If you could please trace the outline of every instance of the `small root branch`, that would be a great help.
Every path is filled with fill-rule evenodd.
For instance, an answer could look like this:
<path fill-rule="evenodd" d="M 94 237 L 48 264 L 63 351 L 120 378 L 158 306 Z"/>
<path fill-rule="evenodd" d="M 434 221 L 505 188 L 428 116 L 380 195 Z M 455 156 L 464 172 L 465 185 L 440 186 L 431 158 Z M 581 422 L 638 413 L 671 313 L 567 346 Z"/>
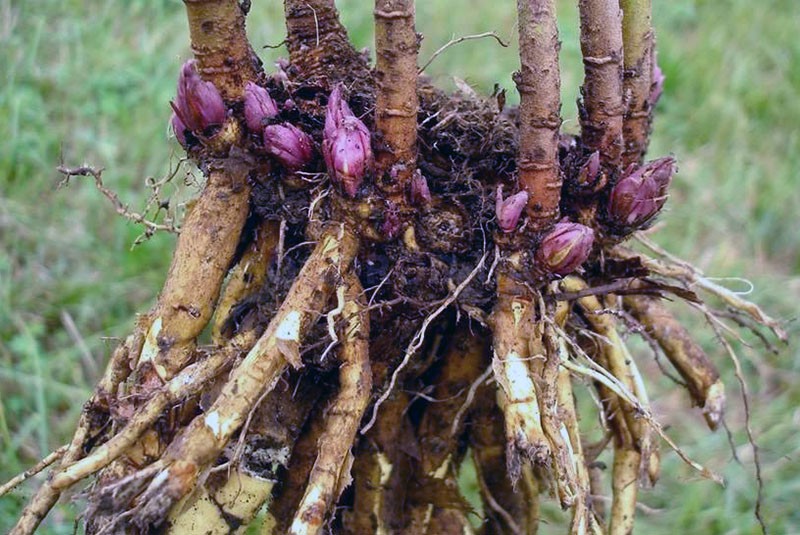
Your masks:
<path fill-rule="evenodd" d="M 44 470 L 55 462 L 61 459 L 68 449 L 68 445 L 64 445 L 49 454 L 30 468 L 19 474 L 0 486 L 0 498 L 20 484 Z"/>
<path fill-rule="evenodd" d="M 696 405 L 702 408 L 708 425 L 713 430 L 717 428 L 722 419 L 725 406 L 725 391 L 716 368 L 699 345 L 693 340 L 687 331 L 657 298 L 642 296 L 626 296 L 623 301 L 626 308 L 644 327 L 647 334 L 657 341 L 664 353 L 683 378 Z"/>
<path fill-rule="evenodd" d="M 345 322 L 341 335 L 340 359 L 342 363 L 339 373 L 340 383 L 338 395 L 326 412 L 324 428 L 318 441 L 319 452 L 309 477 L 305 493 L 295 514 L 289 533 L 295 535 L 313 535 L 321 532 L 326 516 L 341 493 L 350 483 L 351 479 L 349 470 L 352 464 L 351 446 L 357 433 L 359 423 L 369 401 L 372 381 L 369 359 L 369 316 L 360 300 L 362 292 L 361 283 L 353 274 L 346 276 L 345 304 L 343 313 Z"/>

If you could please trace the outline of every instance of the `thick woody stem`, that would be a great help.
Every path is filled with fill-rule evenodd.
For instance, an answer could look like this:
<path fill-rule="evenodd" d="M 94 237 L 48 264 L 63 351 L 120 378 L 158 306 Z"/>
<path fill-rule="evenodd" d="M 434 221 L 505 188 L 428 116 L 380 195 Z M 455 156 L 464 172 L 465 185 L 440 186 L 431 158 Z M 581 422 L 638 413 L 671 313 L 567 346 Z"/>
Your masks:
<path fill-rule="evenodd" d="M 368 80 L 370 76 L 366 58 L 355 50 L 349 40 L 347 32 L 340 21 L 334 0 L 284 0 L 284 7 L 287 32 L 287 40 L 286 44 L 290 54 L 291 63 L 297 68 L 297 74 L 307 81 L 319 77 L 333 82 L 347 80 Z"/>
<path fill-rule="evenodd" d="M 583 100 L 583 106 L 581 110 L 581 124 L 582 142 L 587 152 L 600 151 L 601 161 L 608 171 L 612 171 L 619 167 L 623 145 L 622 129 L 624 108 L 623 101 L 623 59 L 622 14 L 619 8 L 618 0 L 579 0 L 580 15 L 581 45 L 585 74 L 584 82 L 581 92 Z"/>
<path fill-rule="evenodd" d="M 417 87 L 417 59 L 419 47 L 419 38 L 415 30 L 415 8 L 413 0 L 376 0 L 374 8 L 376 61 L 375 73 L 376 101 L 375 120 L 381 143 L 376 155 L 376 173 L 381 184 L 394 191 L 403 193 L 416 169 L 417 113 L 418 106 Z"/>
<path fill-rule="evenodd" d="M 369 315 L 361 301 L 362 287 L 357 277 L 352 274 L 346 277 L 345 304 L 343 314 L 345 321 L 341 334 L 342 346 L 340 352 L 341 367 L 339 373 L 340 383 L 338 395 L 325 413 L 324 428 L 318 442 L 319 452 L 309 477 L 305 493 L 295 514 L 289 533 L 295 535 L 313 535 L 321 532 L 325 519 L 333 504 L 351 481 L 350 470 L 353 460 L 351 449 L 360 422 L 370 398 L 372 377 L 369 360 Z"/>
<path fill-rule="evenodd" d="M 260 62 L 248 42 L 245 27 L 245 14 L 238 0 L 184 0 L 188 17 L 191 45 L 194 55 L 198 62 L 198 70 L 204 79 L 213 82 L 225 100 L 239 100 L 242 96 L 246 82 L 254 80 L 261 70 Z"/>
<path fill-rule="evenodd" d="M 559 43 L 554 0 L 517 0 L 519 26 L 520 70 L 513 75 L 520 97 L 519 113 L 520 117 L 518 162 L 519 184 L 529 195 L 527 210 L 532 230 L 544 230 L 558 218 L 562 178 L 558 162 L 558 136 L 561 123 L 560 112 L 560 98 Z"/>
<path fill-rule="evenodd" d="M 142 382 L 151 369 L 163 380 L 169 380 L 185 366 L 194 352 L 195 341 L 211 318 L 226 274 L 235 254 L 241 232 L 248 214 L 250 188 L 247 179 L 250 168 L 246 163 L 230 157 L 219 164 L 213 164 L 203 191 L 186 218 L 166 281 L 156 305 L 150 314 L 151 326 L 140 355 L 132 355 Z"/>
<path fill-rule="evenodd" d="M 716 429 L 721 421 L 725 405 L 724 386 L 720 379 L 718 370 L 698 344 L 693 340 L 688 332 L 663 304 L 653 297 L 631 295 L 624 298 L 624 306 L 644 327 L 648 335 L 655 339 L 667 357 L 686 382 L 690 395 L 697 406 L 701 407 L 708 425 L 712 430 Z"/>
<path fill-rule="evenodd" d="M 653 32 L 651 24 L 651 0 L 619 0 L 623 13 L 622 30 L 624 54 L 624 93 L 626 100 L 626 107 L 623 126 L 624 147 L 623 156 L 623 166 L 641 162 L 647 149 L 649 137 L 651 105 L 649 99 L 652 80 L 653 58 Z"/>

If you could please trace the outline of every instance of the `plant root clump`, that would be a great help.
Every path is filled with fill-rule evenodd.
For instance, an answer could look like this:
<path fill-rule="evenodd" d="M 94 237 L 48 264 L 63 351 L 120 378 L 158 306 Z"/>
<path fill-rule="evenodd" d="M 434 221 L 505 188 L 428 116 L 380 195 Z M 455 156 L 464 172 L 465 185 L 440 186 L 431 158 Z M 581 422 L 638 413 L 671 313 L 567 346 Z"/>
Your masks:
<path fill-rule="evenodd" d="M 540 501 L 551 497 L 570 514 L 570 534 L 631 533 L 640 486 L 656 484 L 662 448 L 669 447 L 705 478 L 720 479 L 684 453 L 666 434 L 650 409 L 645 377 L 626 344 L 627 332 L 641 334 L 665 355 L 713 431 L 724 420 L 725 392 L 714 363 L 661 301 L 668 297 L 705 312 L 716 329 L 728 326 L 705 301 L 723 301 L 734 318 L 785 339 L 781 326 L 756 306 L 713 282 L 691 265 L 661 250 L 645 235 L 666 200 L 675 165 L 671 158 L 643 162 L 657 93 L 648 2 L 626 1 L 624 20 L 616 1 L 580 0 L 585 77 L 580 108 L 583 137 L 561 134 L 557 36 L 554 1 L 520 2 L 520 107 L 507 108 L 502 93 L 485 98 L 465 90 L 446 95 L 419 74 L 413 0 L 376 0 L 376 67 L 352 48 L 332 0 L 285 1 L 289 57 L 275 73 L 265 73 L 243 31 L 247 7 L 231 0 L 185 1 L 195 59 L 183 67 L 171 122 L 176 138 L 208 180 L 184 221 L 164 290 L 116 350 L 84 410 L 72 441 L 36 469 L 54 465 L 12 533 L 32 533 L 64 491 L 89 478 L 83 519 L 87 533 L 235 533 L 258 521 L 263 533 L 536 533 Z M 462 462 L 475 464 L 483 512 L 473 511 L 456 482 Z M 580 432 L 579 419 L 601 421 L 599 443 Z M 609 447 L 614 463 L 605 475 L 597 469 L 597 456 Z M 93 176 L 101 186 L 100 172 L 88 167 L 62 173 Z M 605 500 L 602 478 L 613 492 Z"/>

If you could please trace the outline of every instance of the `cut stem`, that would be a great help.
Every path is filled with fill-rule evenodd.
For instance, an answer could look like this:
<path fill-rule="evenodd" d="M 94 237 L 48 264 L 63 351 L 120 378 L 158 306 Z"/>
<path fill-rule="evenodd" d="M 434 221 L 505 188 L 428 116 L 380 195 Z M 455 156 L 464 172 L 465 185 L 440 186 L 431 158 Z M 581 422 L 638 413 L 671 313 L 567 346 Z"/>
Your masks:
<path fill-rule="evenodd" d="M 527 209 L 529 224 L 533 230 L 543 230 L 550 226 L 559 216 L 559 206 L 562 180 L 558 163 L 558 136 L 561 123 L 560 110 L 560 97 L 559 44 L 554 0 L 517 0 L 519 30 L 520 70 L 513 75 L 520 96 L 519 119 L 518 179 L 521 188 L 529 193 Z"/>
<path fill-rule="evenodd" d="M 375 114 L 376 127 L 381 143 L 376 153 L 376 175 L 383 188 L 398 193 L 397 199 L 405 199 L 406 189 L 416 169 L 417 115 L 418 106 L 417 85 L 417 61 L 419 46 L 419 39 L 415 30 L 415 8 L 413 0 L 376 0 L 374 8 L 376 61 L 375 72 L 376 107 Z"/>
<path fill-rule="evenodd" d="M 622 13 L 619 8 L 619 0 L 579 0 L 580 16 L 581 46 L 585 73 L 584 83 L 581 90 L 583 104 L 580 116 L 582 140 L 585 152 L 590 153 L 596 151 L 600 152 L 601 161 L 608 171 L 615 171 L 621 164 L 623 116 L 624 112 L 623 97 L 623 58 Z"/>
<path fill-rule="evenodd" d="M 651 23 L 651 0 L 620 0 L 619 4 L 623 11 L 622 30 L 624 57 L 624 91 L 626 102 L 623 129 L 624 144 L 623 159 L 623 166 L 641 162 L 649 144 L 651 106 L 649 100 L 652 79 L 654 38 Z"/>
<path fill-rule="evenodd" d="M 246 83 L 256 79 L 261 70 L 260 61 L 253 51 L 247 39 L 245 27 L 245 14 L 238 0 L 184 0 L 188 17 L 191 45 L 194 55 L 198 62 L 198 71 L 204 79 L 213 82 L 225 100 L 238 100 L 242 97 Z"/>

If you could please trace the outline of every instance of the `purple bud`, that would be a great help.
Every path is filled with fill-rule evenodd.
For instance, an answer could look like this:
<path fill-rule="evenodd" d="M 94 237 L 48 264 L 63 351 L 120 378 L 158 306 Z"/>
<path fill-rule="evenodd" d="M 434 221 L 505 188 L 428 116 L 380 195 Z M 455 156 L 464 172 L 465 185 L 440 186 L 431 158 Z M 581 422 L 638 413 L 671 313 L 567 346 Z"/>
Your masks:
<path fill-rule="evenodd" d="M 516 228 L 522 212 L 527 204 L 528 198 L 528 193 L 524 190 L 517 193 L 504 200 L 502 193 L 502 186 L 499 185 L 496 194 L 496 213 L 499 227 L 506 233 L 511 232 Z"/>
<path fill-rule="evenodd" d="M 599 178 L 601 169 L 600 166 L 600 155 L 599 151 L 594 151 L 580 169 L 578 175 L 578 183 L 582 186 L 590 187 L 596 183 Z"/>
<path fill-rule="evenodd" d="M 298 170 L 307 164 L 313 156 L 312 139 L 300 129 L 289 123 L 279 124 L 266 126 L 263 133 L 264 139 L 264 146 L 267 152 L 273 156 L 289 170 Z"/>
<path fill-rule="evenodd" d="M 252 82 L 247 82 L 244 93 L 244 114 L 247 127 L 253 132 L 260 132 L 264 125 L 264 120 L 278 115 L 278 109 L 276 104 L 269 94 L 266 89 Z"/>
<path fill-rule="evenodd" d="M 185 125 L 178 116 L 178 115 L 173 112 L 170 123 L 173 132 L 176 138 L 181 145 L 185 148 L 187 147 L 186 132 L 186 127 Z"/>
<path fill-rule="evenodd" d="M 432 197 L 426 179 L 418 169 L 412 177 L 410 185 L 410 198 L 413 204 L 426 204 L 430 202 Z"/>
<path fill-rule="evenodd" d="M 658 64 L 654 62 L 652 74 L 652 81 L 648 101 L 651 108 L 655 107 L 662 94 L 665 81 L 665 77 Z"/>
<path fill-rule="evenodd" d="M 566 275 L 574 271 L 587 260 L 592 250 L 594 238 L 594 231 L 590 228 L 577 223 L 567 222 L 561 222 L 556 224 L 550 232 L 543 239 L 535 256 L 536 261 L 549 272 L 558 275 Z"/>
<path fill-rule="evenodd" d="M 626 175 L 617 183 L 611 191 L 608 208 L 608 215 L 612 222 L 624 227 L 640 227 L 646 224 L 660 211 L 667 199 L 667 190 L 675 169 L 673 157 L 667 157 L 648 162 L 644 165 L 634 170 L 626 171 Z"/>
<path fill-rule="evenodd" d="M 343 85 L 339 84 L 334 89 L 329 98 L 325 123 L 323 131 L 323 155 L 332 181 L 341 185 L 346 193 L 351 197 L 355 195 L 363 180 L 365 174 L 372 163 L 371 139 L 369 131 L 364 123 L 355 116 L 342 96 Z"/>
<path fill-rule="evenodd" d="M 223 124 L 227 116 L 227 110 L 221 95 L 212 82 L 202 80 L 196 69 L 196 60 L 190 60 L 184 63 L 179 76 L 175 101 L 171 103 L 173 109 L 188 130 L 201 133 L 211 126 L 217 126 Z"/>
<path fill-rule="evenodd" d="M 397 236 L 402 228 L 402 222 L 399 215 L 397 207 L 393 203 L 389 202 L 386 210 L 384 213 L 384 219 L 381 226 L 381 230 L 387 238 L 392 239 Z"/>

